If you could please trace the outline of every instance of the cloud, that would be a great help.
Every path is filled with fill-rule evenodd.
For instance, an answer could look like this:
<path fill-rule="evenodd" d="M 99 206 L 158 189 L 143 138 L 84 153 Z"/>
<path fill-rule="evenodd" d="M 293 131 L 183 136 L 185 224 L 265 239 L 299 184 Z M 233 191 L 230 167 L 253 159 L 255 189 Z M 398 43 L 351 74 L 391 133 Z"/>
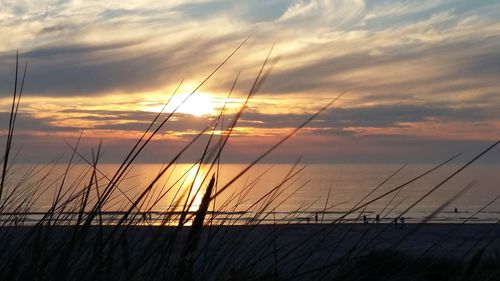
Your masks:
<path fill-rule="evenodd" d="M 482 108 L 473 107 L 455 108 L 444 105 L 416 105 L 403 104 L 399 105 L 384 105 L 349 108 L 333 108 L 322 114 L 317 118 L 317 122 L 311 124 L 312 127 L 322 127 L 325 123 L 335 127 L 349 127 L 353 126 L 372 127 L 387 127 L 398 126 L 398 123 L 407 122 L 418 122 L 426 120 L 450 120 L 473 121 L 484 120 L 488 111 Z M 288 115 L 284 114 L 272 115 L 266 115 L 255 113 L 247 113 L 243 116 L 259 126 L 288 127 L 295 127 L 301 120 L 305 119 L 307 115 Z"/>
<path fill-rule="evenodd" d="M 173 9 L 193 19 L 201 19 L 205 20 L 216 17 L 229 16 L 240 21 L 253 23 L 264 22 L 271 22 L 279 19 L 286 13 L 292 1 L 286 0 L 255 1 L 247 0 L 237 1 L 225 0 L 218 0 L 220 1 L 191 2 L 180 4 Z"/>
<path fill-rule="evenodd" d="M 364 14 L 366 5 L 364 1 L 358 0 L 351 1 L 347 0 L 319 0 L 315 1 L 296 1 L 295 4 L 291 5 L 280 19 L 280 22 L 284 24 L 301 25 L 305 24 L 315 26 L 319 24 L 327 25 L 335 29 L 340 29 L 353 26 L 362 19 Z"/>
<path fill-rule="evenodd" d="M 215 67 L 213 63 L 205 64 L 202 58 L 210 55 L 214 52 L 213 41 L 191 43 L 186 41 L 174 45 L 148 50 L 135 50 L 139 42 L 126 42 L 93 46 L 85 45 L 76 45 L 60 47 L 48 47 L 28 52 L 23 58 L 30 62 L 29 78 L 26 89 L 26 95 L 49 96 L 72 96 L 106 94 L 117 92 L 127 92 L 134 93 L 155 90 L 162 87 L 167 87 L 182 80 L 183 76 L 188 76 L 195 71 L 196 67 L 207 68 L 208 66 Z M 10 91 L 12 80 L 13 58 L 5 55 L 0 60 L 5 66 L 12 66 L 0 69 L 0 92 L 4 93 Z M 196 73 L 197 76 L 207 75 L 208 69 L 203 73 Z M 112 56 L 108 56 L 111 52 Z"/>

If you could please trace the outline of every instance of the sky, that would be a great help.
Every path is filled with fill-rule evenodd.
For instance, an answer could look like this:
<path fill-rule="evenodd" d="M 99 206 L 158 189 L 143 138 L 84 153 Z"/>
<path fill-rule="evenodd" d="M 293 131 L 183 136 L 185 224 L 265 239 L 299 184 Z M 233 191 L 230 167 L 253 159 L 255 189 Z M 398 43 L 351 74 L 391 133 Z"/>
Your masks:
<path fill-rule="evenodd" d="M 272 162 L 292 162 L 302 155 L 308 163 L 415 163 L 440 161 L 462 151 L 466 159 L 500 138 L 500 5 L 499 1 L 437 0 L 428 1 L 398 0 L 291 0 L 247 1 L 243 0 L 161 1 L 21 1 L 0 0 L 0 128 L 2 135 L 6 133 L 14 79 L 15 53 L 18 49 L 22 63 L 29 62 L 29 69 L 14 140 L 19 161 L 49 161 L 72 152 L 64 141 L 73 143 L 84 129 L 81 150 L 88 155 L 102 139 L 105 161 L 119 163 L 182 80 L 173 104 L 177 104 L 202 81 L 250 34 L 250 39 L 217 73 L 183 104 L 139 158 L 139 162 L 166 162 L 215 117 L 226 102 L 229 117 L 241 106 L 265 58 L 273 46 L 271 57 L 276 62 L 268 78 L 245 110 L 222 158 L 228 162 L 245 162 L 253 159 L 338 95 L 345 94 L 323 113 L 265 160 Z M 200 155 L 194 148 L 183 160 L 188 161 Z M 228 98 L 231 86 L 240 72 L 233 94 Z M 500 151 L 496 150 L 490 158 L 497 159 Z M 167 113 L 176 108 L 172 104 L 166 108 Z"/>

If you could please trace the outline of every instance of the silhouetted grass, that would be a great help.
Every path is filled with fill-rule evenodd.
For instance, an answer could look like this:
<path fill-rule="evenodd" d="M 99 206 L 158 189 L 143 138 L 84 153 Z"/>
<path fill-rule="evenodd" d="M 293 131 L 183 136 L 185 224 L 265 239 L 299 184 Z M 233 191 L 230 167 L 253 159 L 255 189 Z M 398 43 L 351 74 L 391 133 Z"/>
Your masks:
<path fill-rule="evenodd" d="M 385 280 L 389 281 L 402 280 L 442 281 L 453 280 L 470 281 L 475 280 L 479 281 L 486 280 L 495 280 L 491 277 L 498 277 L 498 260 L 494 259 L 477 263 L 473 260 L 469 262 L 459 262 L 455 260 L 447 258 L 429 258 L 422 260 L 399 252 L 391 251 L 376 251 L 362 257 L 355 261 L 338 273 L 336 280 L 344 281 Z M 408 267 L 409 263 L 413 266 Z M 452 270 L 458 268 L 460 270 Z"/>

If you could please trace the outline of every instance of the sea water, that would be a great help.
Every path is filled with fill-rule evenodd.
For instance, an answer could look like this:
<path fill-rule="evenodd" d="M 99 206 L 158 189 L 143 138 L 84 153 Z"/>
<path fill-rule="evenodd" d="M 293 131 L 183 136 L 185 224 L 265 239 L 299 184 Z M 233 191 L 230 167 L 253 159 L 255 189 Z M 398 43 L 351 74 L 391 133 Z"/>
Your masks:
<path fill-rule="evenodd" d="M 327 223 L 336 221 L 365 223 L 375 223 L 377 214 L 382 222 L 391 222 L 404 216 L 406 222 L 428 221 L 433 222 L 495 222 L 500 219 L 500 201 L 493 201 L 500 193 L 498 178 L 500 166 L 483 164 L 470 166 L 456 176 L 445 182 L 446 178 L 460 168 L 459 164 L 446 165 L 417 180 L 411 181 L 436 165 L 359 164 L 257 164 L 248 169 L 249 164 L 222 164 L 213 166 L 194 164 L 175 164 L 165 170 L 166 165 L 156 164 L 133 164 L 113 188 L 106 203 L 100 209 L 108 220 L 117 219 L 124 212 L 140 213 L 145 220 L 158 221 L 167 217 L 175 220 L 175 214 L 184 210 L 193 214 L 197 211 L 210 179 L 214 174 L 216 181 L 207 218 L 212 223 L 238 224 L 259 223 Z M 80 164 L 72 165 L 66 174 L 67 165 L 42 166 L 20 165 L 10 170 L 5 195 L 17 188 L 10 200 L 16 196 L 18 201 L 23 197 L 34 193 L 32 206 L 26 210 L 35 221 L 57 201 L 60 209 L 69 214 L 76 213 L 83 197 L 79 196 L 90 186 L 86 212 L 111 187 L 110 180 L 119 168 L 118 164 L 102 164 L 94 171 L 90 165 Z M 62 208 L 63 203 L 72 198 L 71 202 Z M 28 177 L 23 176 L 32 168 Z"/>

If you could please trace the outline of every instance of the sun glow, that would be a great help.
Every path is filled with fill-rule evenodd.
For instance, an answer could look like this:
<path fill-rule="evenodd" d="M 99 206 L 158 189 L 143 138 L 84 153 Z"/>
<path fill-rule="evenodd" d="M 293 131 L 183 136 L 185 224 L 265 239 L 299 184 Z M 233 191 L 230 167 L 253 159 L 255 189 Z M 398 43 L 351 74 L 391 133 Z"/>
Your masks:
<path fill-rule="evenodd" d="M 173 97 L 172 98 L 163 111 L 166 112 L 172 112 L 174 111 L 178 113 L 190 114 L 198 117 L 202 116 L 213 115 L 216 113 L 216 103 L 214 98 L 210 94 L 206 93 L 196 93 L 190 96 L 187 94 L 178 94 Z M 146 111 L 155 112 L 159 112 L 163 109 L 164 105 L 155 104 L 144 107 Z"/>

